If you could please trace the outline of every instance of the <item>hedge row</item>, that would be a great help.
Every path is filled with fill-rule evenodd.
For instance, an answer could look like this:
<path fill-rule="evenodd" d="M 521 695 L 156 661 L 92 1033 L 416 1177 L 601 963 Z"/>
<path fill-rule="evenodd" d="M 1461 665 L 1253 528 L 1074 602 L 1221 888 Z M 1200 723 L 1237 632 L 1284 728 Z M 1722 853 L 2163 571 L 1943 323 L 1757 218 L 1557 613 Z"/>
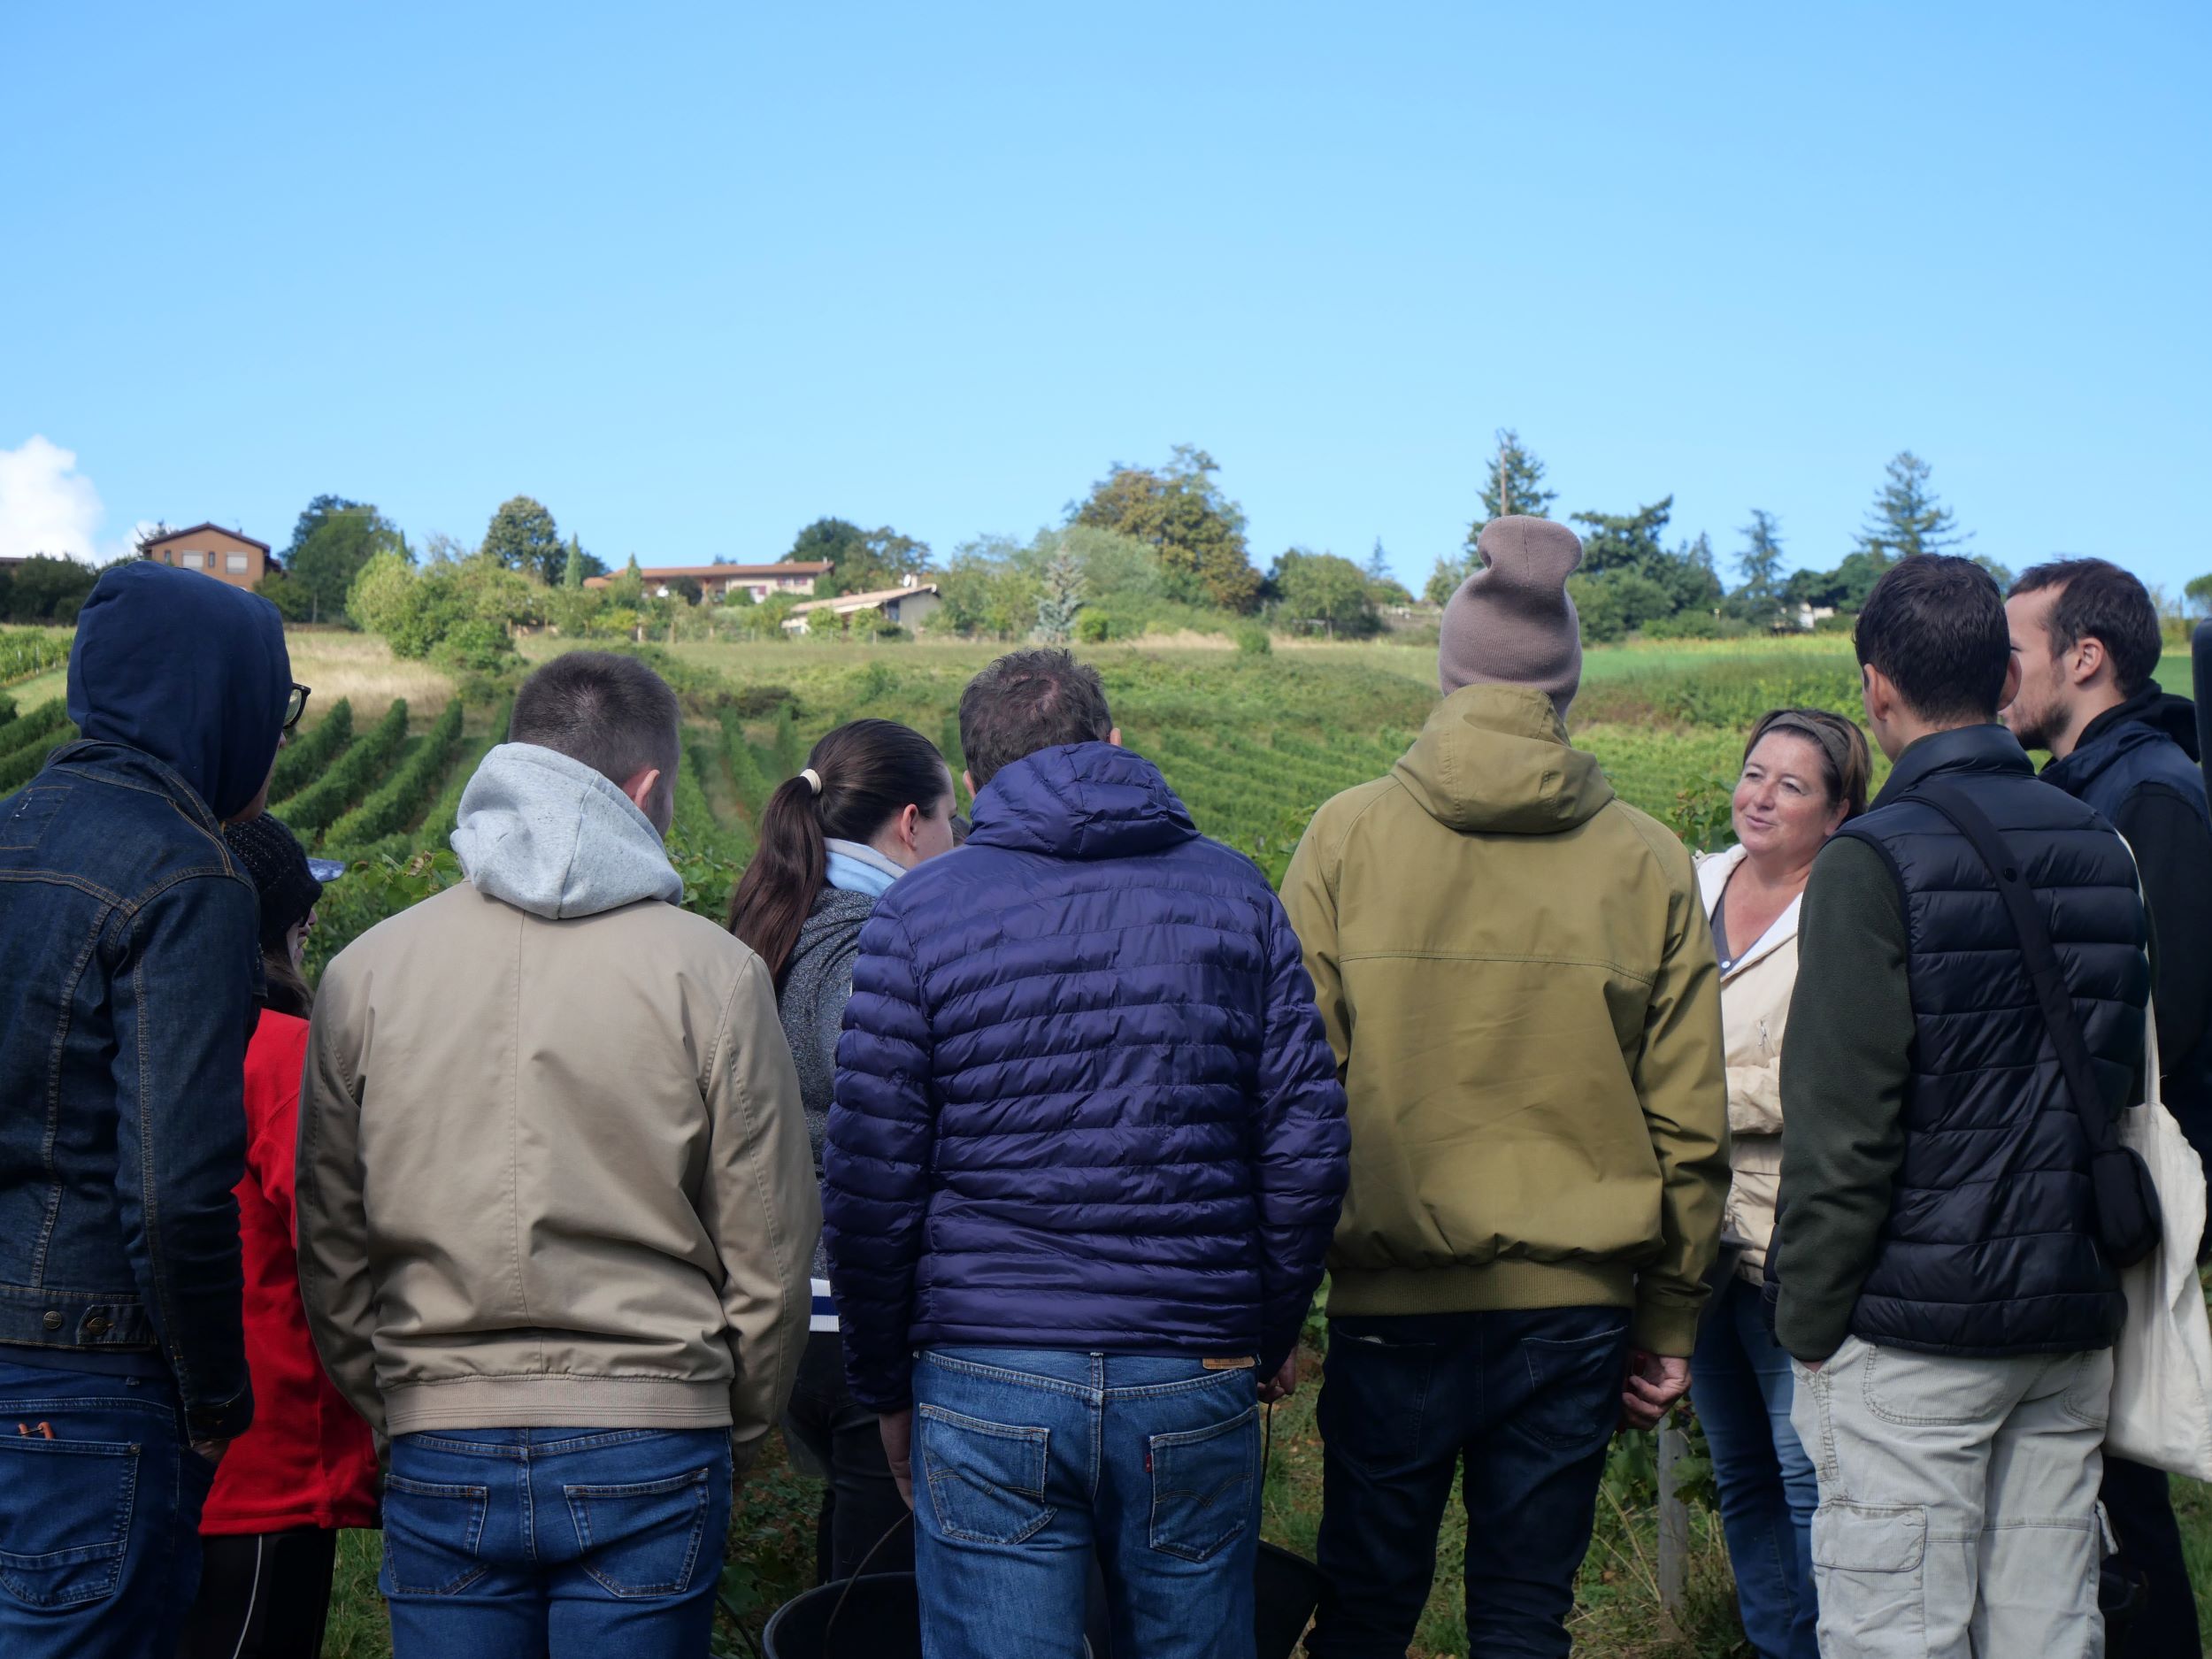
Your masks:
<path fill-rule="evenodd" d="M 270 810 L 305 841 L 331 825 L 377 783 L 405 739 L 409 708 L 403 699 L 395 701 L 377 726 L 353 744 L 317 782 L 273 805 Z"/>
<path fill-rule="evenodd" d="M 329 826 L 325 837 L 326 847 L 353 849 L 403 830 L 424 810 L 434 796 L 460 741 L 464 709 L 457 696 L 449 703 L 412 756 L 381 785 Z"/>
<path fill-rule="evenodd" d="M 58 697 L 0 726 L 0 756 L 13 759 L 24 749 L 36 748 L 42 760 L 45 750 L 52 746 L 52 736 L 68 726 L 65 702 Z M 39 742 L 42 738 L 49 740 L 42 745 Z"/>
<path fill-rule="evenodd" d="M 283 800 L 303 790 L 319 778 L 351 738 L 353 724 L 349 699 L 340 698 L 322 721 L 280 751 L 271 786 L 272 799 Z"/>
<path fill-rule="evenodd" d="M 19 631 L 0 632 L 0 684 L 12 684 L 61 666 L 68 661 L 74 634 L 65 631 L 44 629 L 27 629 Z"/>
<path fill-rule="evenodd" d="M 348 856 L 355 860 L 387 857 L 403 860 L 417 850 L 446 850 L 457 819 L 459 804 L 465 787 L 489 749 L 504 741 L 512 700 L 495 713 L 490 735 L 465 751 L 414 832 L 390 834 L 373 843 L 350 849 Z"/>
<path fill-rule="evenodd" d="M 49 741 L 33 742 L 19 748 L 0 759 L 0 795 L 10 795 L 27 783 L 42 770 L 51 750 L 74 739 L 74 730 L 65 724 L 62 729 L 50 734 Z"/>

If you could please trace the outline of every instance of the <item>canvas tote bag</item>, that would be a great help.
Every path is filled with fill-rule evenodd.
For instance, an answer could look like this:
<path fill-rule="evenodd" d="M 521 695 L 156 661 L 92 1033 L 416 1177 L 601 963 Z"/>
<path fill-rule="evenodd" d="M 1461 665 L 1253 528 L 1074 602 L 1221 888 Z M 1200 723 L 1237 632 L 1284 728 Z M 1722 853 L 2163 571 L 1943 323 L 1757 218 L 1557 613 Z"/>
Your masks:
<path fill-rule="evenodd" d="M 2147 1009 L 2147 1100 L 2121 1115 L 2121 1142 L 2143 1157 L 2156 1188 L 2163 1217 L 2162 1237 L 2150 1254 L 2122 1273 L 2127 1316 L 2115 1349 L 2113 1393 L 2106 1446 L 2107 1452 L 2131 1462 L 2202 1480 L 2212 1480 L 2212 1327 L 2195 1260 L 2206 1218 L 2205 1179 L 2201 1161 L 2162 1101 L 2154 1010 Z"/>

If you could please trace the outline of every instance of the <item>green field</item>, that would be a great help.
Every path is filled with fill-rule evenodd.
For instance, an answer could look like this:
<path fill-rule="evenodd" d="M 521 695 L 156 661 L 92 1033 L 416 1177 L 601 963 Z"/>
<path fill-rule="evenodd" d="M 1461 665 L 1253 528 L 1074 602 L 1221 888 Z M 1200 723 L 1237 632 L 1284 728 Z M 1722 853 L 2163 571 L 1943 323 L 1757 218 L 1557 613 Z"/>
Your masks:
<path fill-rule="evenodd" d="M 1249 853 L 1277 877 L 1312 809 L 1336 791 L 1383 773 L 1402 751 L 1434 703 L 1433 647 L 1288 644 L 1263 656 L 1187 643 L 1085 649 L 1102 673 L 1127 745 L 1157 761 L 1204 831 Z M 320 631 L 294 636 L 295 675 L 317 687 L 306 728 L 280 763 L 275 810 L 358 871 L 326 896 L 311 966 L 373 922 L 455 875 L 444 841 L 474 763 L 504 729 L 506 686 L 456 686 L 421 664 L 395 663 L 376 641 Z M 717 916 L 754 842 L 754 823 L 770 789 L 804 764 L 806 747 L 830 726 L 863 714 L 902 720 L 936 741 L 958 770 L 957 696 L 967 678 L 1002 648 L 957 645 L 681 644 L 652 655 L 676 684 L 686 708 L 685 751 L 672 846 L 695 908 Z M 1746 729 L 1763 710 L 1794 702 L 1857 712 L 1857 678 L 1847 641 L 1824 636 L 1801 640 L 1597 648 L 1586 653 L 1583 690 L 1572 710 L 1572 741 L 1598 756 L 1622 795 L 1700 843 L 1725 835 L 1727 797 Z M 1679 1628 L 1659 1609 L 1651 1437 L 1624 1437 L 1609 1471 L 1576 1617 L 1577 1652 L 1611 1656 L 1724 1655 L 1744 1651 L 1716 1517 L 1694 1508 L 1689 1601 Z M 771 1448 L 733 1518 L 726 1591 L 745 1617 L 721 1637 L 738 1654 L 767 1612 L 806 1582 L 817 1490 Z M 1278 1412 L 1264 1504 L 1268 1536 L 1310 1554 L 1318 1512 L 1320 1457 L 1310 1384 Z M 57 713 L 37 712 L 64 690 L 50 644 L 19 654 L 26 677 L 3 695 L 20 711 L 0 722 L 0 781 L 70 733 Z M 375 1534 L 347 1537 L 327 1654 L 367 1657 L 389 1652 L 374 1588 Z M 1457 1607 L 1463 1523 L 1455 1504 L 1446 1524 L 1435 1591 L 1415 1653 L 1422 1658 L 1466 1653 Z M 2212 1582 L 2212 1492 L 2191 1486 L 2181 1500 L 2200 1599 Z M 2161 680 L 2185 692 L 2187 662 L 2170 653 Z M 523 642 L 529 660 L 562 649 L 541 638 Z"/>

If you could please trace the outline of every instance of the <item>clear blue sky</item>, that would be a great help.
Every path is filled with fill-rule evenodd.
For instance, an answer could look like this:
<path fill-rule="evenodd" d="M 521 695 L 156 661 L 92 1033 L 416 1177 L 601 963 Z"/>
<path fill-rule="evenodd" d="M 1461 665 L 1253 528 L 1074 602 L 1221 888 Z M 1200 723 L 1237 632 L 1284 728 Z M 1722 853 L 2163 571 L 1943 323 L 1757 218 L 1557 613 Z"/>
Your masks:
<path fill-rule="evenodd" d="M 0 546 L 56 524 L 113 552 L 140 519 L 233 521 L 280 546 L 315 492 L 373 500 L 411 533 L 477 537 L 503 498 L 529 492 L 610 560 L 772 559 L 818 514 L 896 526 L 946 553 L 978 533 L 1033 531 L 1108 469 L 1201 443 L 1248 512 L 1258 564 L 1294 542 L 1363 559 L 1377 535 L 1412 582 L 1464 535 L 1494 428 L 1512 425 L 1548 464 L 1562 511 L 1677 498 L 1676 526 L 1732 553 L 1752 506 L 1778 513 L 1792 561 L 1828 565 L 1844 552 L 1893 451 L 1916 449 L 1981 551 L 2016 566 L 2060 550 L 2104 553 L 2172 588 L 2212 567 L 2202 498 L 2211 472 L 2212 7 L 2145 6 L 808 5 L 12 5 L 0 16 Z"/>

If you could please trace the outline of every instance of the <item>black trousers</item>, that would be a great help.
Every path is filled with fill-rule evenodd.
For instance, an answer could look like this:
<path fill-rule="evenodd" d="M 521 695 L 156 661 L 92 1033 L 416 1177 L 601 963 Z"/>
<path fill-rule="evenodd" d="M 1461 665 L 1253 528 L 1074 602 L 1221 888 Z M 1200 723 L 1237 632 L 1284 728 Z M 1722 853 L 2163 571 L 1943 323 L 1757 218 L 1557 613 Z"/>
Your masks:
<path fill-rule="evenodd" d="M 337 1534 L 332 1530 L 304 1528 L 263 1534 L 204 1537 L 200 1589 L 191 1614 L 185 1649 L 187 1659 L 319 1659 L 331 1598 Z"/>
<path fill-rule="evenodd" d="M 912 1517 L 890 1474 L 875 1415 L 855 1402 L 846 1388 L 841 1337 L 835 1332 L 810 1334 L 783 1425 L 787 1436 L 800 1444 L 828 1474 L 818 1525 L 817 1584 L 853 1577 L 863 1566 L 869 1574 L 912 1572 L 914 1555 Z"/>
<path fill-rule="evenodd" d="M 2202 1648 L 2197 1610 L 2166 1472 L 2107 1456 L 2101 1494 L 2119 1546 L 2118 1561 L 2124 1574 L 2147 1579 L 2148 1595 L 2129 1617 L 2113 1622 L 2108 1636 L 2108 1659 L 2201 1659 Z"/>

